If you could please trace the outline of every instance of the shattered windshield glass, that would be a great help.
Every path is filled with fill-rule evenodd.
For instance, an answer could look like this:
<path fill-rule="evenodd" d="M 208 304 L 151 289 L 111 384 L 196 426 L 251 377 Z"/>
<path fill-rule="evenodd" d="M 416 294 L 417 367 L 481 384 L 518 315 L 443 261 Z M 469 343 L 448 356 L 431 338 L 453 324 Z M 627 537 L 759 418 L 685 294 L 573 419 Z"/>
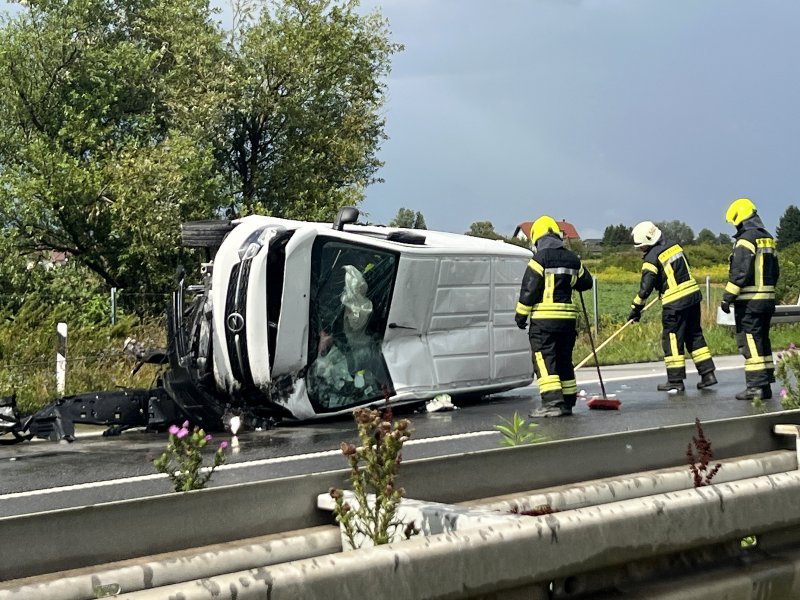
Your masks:
<path fill-rule="evenodd" d="M 381 350 L 397 266 L 397 254 L 334 239 L 318 238 L 312 252 L 312 274 L 310 303 L 309 352 L 307 386 L 309 397 L 318 410 L 339 409 L 382 398 L 385 388 L 389 394 L 394 392 Z"/>

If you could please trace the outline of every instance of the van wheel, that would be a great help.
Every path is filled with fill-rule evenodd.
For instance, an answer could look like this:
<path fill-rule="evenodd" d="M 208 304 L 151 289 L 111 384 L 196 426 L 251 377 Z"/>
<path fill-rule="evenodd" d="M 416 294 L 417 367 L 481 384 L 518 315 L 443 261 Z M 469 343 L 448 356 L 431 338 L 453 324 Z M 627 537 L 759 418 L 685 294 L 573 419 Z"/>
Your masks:
<path fill-rule="evenodd" d="M 210 219 L 206 220 L 191 221 L 181 224 L 181 237 L 182 245 L 186 247 L 205 248 L 216 248 L 220 246 L 224 238 L 234 227 L 230 220 L 226 219 Z"/>

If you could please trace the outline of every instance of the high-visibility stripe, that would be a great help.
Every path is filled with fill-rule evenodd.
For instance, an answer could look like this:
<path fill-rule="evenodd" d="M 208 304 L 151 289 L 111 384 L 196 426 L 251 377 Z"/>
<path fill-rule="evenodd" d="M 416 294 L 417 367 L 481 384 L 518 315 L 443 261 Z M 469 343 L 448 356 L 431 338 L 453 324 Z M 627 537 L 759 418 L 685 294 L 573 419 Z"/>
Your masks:
<path fill-rule="evenodd" d="M 538 385 L 540 392 L 560 391 L 562 387 L 561 384 L 560 379 L 558 375 L 549 375 L 551 376 L 543 377 L 538 379 Z"/>
<path fill-rule="evenodd" d="M 692 360 L 696 363 L 713 358 L 707 346 L 693 350 L 691 354 Z"/>
<path fill-rule="evenodd" d="M 545 279 L 545 285 L 543 295 L 543 303 L 548 304 L 553 302 L 553 298 L 555 287 L 555 275 L 551 273 L 545 273 L 544 277 Z"/>
<path fill-rule="evenodd" d="M 548 376 L 548 371 L 543 356 L 541 352 L 534 352 L 534 358 L 536 362 L 538 369 L 540 378 Z"/>
<path fill-rule="evenodd" d="M 544 270 L 541 264 L 540 264 L 536 261 L 534 259 L 530 259 L 532 260 L 529 260 L 528 267 L 532 269 L 532 270 L 540 275 L 542 275 Z"/>
<path fill-rule="evenodd" d="M 545 274 L 562 275 L 576 275 L 578 272 L 578 270 L 570 268 L 564 267 L 551 267 L 543 269 Z"/>
<path fill-rule="evenodd" d="M 735 242 L 734 248 L 741 246 L 745 248 L 754 254 L 756 252 L 756 248 L 754 244 L 744 239 L 740 239 Z"/>
<path fill-rule="evenodd" d="M 755 342 L 754 336 L 750 333 L 746 333 L 746 341 L 749 351 L 752 360 L 760 356 Z"/>
<path fill-rule="evenodd" d="M 516 313 L 522 315 L 529 316 L 532 311 L 533 307 L 522 303 L 518 302 L 516 308 Z"/>
<path fill-rule="evenodd" d="M 776 241 L 772 238 L 759 238 L 756 240 L 756 244 L 759 250 L 767 251 L 770 249 L 776 248 Z"/>
<path fill-rule="evenodd" d="M 739 294 L 741 290 L 740 286 L 737 285 L 729 281 L 727 283 L 725 287 L 725 291 L 729 293 L 734 295 L 738 295 Z"/>
<path fill-rule="evenodd" d="M 689 280 L 677 285 L 673 288 L 668 289 L 662 296 L 662 305 L 672 302 L 691 294 L 699 290 L 699 286 L 693 278 Z"/>
<path fill-rule="evenodd" d="M 575 394 L 577 391 L 577 384 L 575 378 L 570 380 L 562 380 L 561 385 L 563 394 Z"/>
<path fill-rule="evenodd" d="M 647 271 L 651 272 L 655 274 L 658 274 L 658 270 L 656 266 L 652 265 L 651 263 L 645 262 L 642 267 L 642 271 Z"/>
<path fill-rule="evenodd" d="M 775 292 L 760 292 L 758 293 L 743 293 L 738 296 L 737 300 L 775 300 Z"/>
<path fill-rule="evenodd" d="M 680 368 L 685 366 L 685 358 L 682 354 L 676 357 L 674 356 L 665 356 L 665 364 L 667 368 Z"/>
<path fill-rule="evenodd" d="M 531 319 L 576 319 L 578 314 L 574 309 L 572 312 L 554 311 L 547 309 L 535 309 L 531 314 Z"/>
<path fill-rule="evenodd" d="M 646 302 L 645 300 L 638 296 L 638 294 L 634 297 L 631 308 L 635 308 L 644 306 Z"/>
<path fill-rule="evenodd" d="M 683 255 L 683 252 L 680 246 L 674 245 L 669 248 L 658 255 L 658 260 L 663 264 L 671 261 L 675 255 Z"/>

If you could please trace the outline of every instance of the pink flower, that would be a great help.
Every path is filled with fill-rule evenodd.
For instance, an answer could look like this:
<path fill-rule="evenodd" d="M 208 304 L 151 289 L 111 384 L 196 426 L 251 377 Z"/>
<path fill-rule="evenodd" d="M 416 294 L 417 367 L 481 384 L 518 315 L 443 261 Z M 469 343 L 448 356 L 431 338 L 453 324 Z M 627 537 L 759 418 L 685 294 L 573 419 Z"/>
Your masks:
<path fill-rule="evenodd" d="M 790 343 L 789 345 L 789 349 L 791 350 L 795 350 L 797 347 L 794 343 Z"/>
<path fill-rule="evenodd" d="M 787 396 L 788 392 L 786 388 L 781 388 L 780 392 L 779 393 L 782 398 L 784 398 Z"/>
<path fill-rule="evenodd" d="M 226 441 L 222 441 L 220 444 L 219 449 L 221 450 L 225 450 L 228 446 L 228 442 Z"/>
<path fill-rule="evenodd" d="M 178 426 L 173 424 L 169 427 L 168 432 L 172 435 L 178 434 L 179 430 Z"/>
<path fill-rule="evenodd" d="M 184 437 L 189 433 L 187 428 L 183 427 L 175 434 L 178 439 L 182 439 Z"/>
<path fill-rule="evenodd" d="M 204 440 L 207 442 L 211 440 L 212 439 L 212 435 L 211 434 L 207 434 L 206 436 L 205 434 Z"/>
<path fill-rule="evenodd" d="M 189 426 L 189 421 L 187 420 L 183 422 L 182 428 L 183 428 L 188 430 Z"/>

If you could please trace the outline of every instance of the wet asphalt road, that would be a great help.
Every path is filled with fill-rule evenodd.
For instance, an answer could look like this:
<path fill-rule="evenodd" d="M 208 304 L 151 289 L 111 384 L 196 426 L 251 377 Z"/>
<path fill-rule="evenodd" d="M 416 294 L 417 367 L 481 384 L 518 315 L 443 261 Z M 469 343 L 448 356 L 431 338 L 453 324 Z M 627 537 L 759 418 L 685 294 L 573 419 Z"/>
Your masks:
<path fill-rule="evenodd" d="M 164 493 L 170 490 L 166 477 L 156 473 L 150 462 L 164 449 L 167 435 L 132 431 L 115 438 L 100 437 L 95 429 L 71 444 L 39 441 L 0 447 L 0 517 Z M 655 385 L 665 379 L 662 362 L 602 368 L 607 394 L 616 394 L 622 405 L 619 411 L 589 410 L 580 398 L 574 417 L 541 420 L 537 431 L 549 441 L 693 422 L 697 416 L 703 421 L 756 414 L 750 403 L 734 400 L 734 394 L 743 388 L 743 359 L 737 356 L 716 358 L 719 384 L 710 390 L 695 390 L 698 377 L 688 364 L 687 393 L 671 395 L 655 390 Z M 215 473 L 210 485 L 224 485 L 340 469 L 347 466 L 338 449 L 341 441 L 355 441 L 355 426 L 350 418 L 240 434 L 236 440 L 221 435 L 212 444 L 223 439 L 236 442 L 227 462 Z M 462 406 L 453 411 L 428 413 L 424 409 L 402 414 L 412 420 L 413 436 L 404 448 L 404 461 L 499 447 L 502 436 L 493 427 L 516 412 L 525 417 L 539 402 L 535 385 Z M 601 393 L 595 368 L 583 368 L 577 373 L 578 388 L 587 391 L 587 398 Z M 773 412 L 781 409 L 775 383 L 773 400 L 766 401 L 763 410 Z"/>

